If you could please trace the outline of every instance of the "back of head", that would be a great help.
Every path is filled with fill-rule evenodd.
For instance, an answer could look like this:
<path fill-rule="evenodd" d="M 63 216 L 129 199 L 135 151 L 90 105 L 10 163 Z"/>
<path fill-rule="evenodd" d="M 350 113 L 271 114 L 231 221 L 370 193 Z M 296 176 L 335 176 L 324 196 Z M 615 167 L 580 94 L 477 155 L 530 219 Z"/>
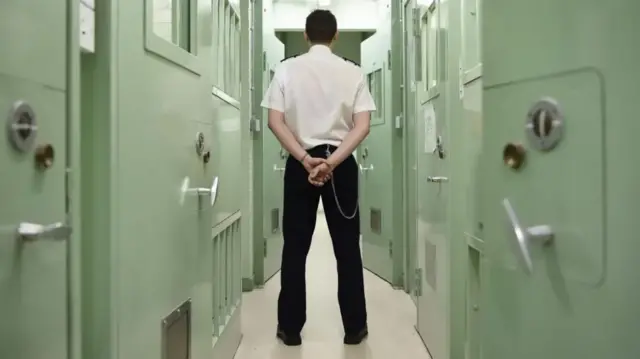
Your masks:
<path fill-rule="evenodd" d="M 337 32 L 337 21 L 334 15 L 328 10 L 316 9 L 307 16 L 306 20 L 305 31 L 308 41 L 314 44 L 330 44 L 335 39 Z"/>

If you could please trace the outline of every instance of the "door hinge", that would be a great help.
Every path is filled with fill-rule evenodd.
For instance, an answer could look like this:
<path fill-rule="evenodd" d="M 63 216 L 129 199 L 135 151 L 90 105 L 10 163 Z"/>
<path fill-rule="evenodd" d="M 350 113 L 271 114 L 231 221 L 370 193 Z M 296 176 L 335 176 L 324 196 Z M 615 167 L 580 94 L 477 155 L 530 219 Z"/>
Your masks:
<path fill-rule="evenodd" d="M 419 268 L 415 269 L 415 276 L 414 289 L 414 293 L 416 297 L 422 296 L 422 268 Z"/>
<path fill-rule="evenodd" d="M 391 62 L 392 58 L 391 54 L 391 50 L 388 50 L 387 55 L 387 61 L 388 69 L 391 70 L 392 66 Z"/>
<path fill-rule="evenodd" d="M 265 50 L 263 53 L 263 71 L 266 71 L 267 67 L 267 54 Z"/>
<path fill-rule="evenodd" d="M 264 241 L 263 239 L 263 244 L 264 256 L 266 259 L 267 255 L 267 243 L 266 238 Z"/>
<path fill-rule="evenodd" d="M 402 127 L 403 118 L 403 114 L 401 114 L 395 117 L 395 124 L 394 124 L 396 129 L 401 129 Z"/>
<path fill-rule="evenodd" d="M 393 241 L 390 241 L 389 244 L 389 256 L 392 257 L 393 257 Z"/>
<path fill-rule="evenodd" d="M 459 66 L 459 98 L 462 99 L 464 98 L 464 69 L 462 65 L 462 61 L 460 59 Z"/>
<path fill-rule="evenodd" d="M 257 117 L 252 117 L 250 120 L 250 132 L 254 133 L 258 133 L 261 132 L 261 124 L 260 119 L 256 118 Z"/>

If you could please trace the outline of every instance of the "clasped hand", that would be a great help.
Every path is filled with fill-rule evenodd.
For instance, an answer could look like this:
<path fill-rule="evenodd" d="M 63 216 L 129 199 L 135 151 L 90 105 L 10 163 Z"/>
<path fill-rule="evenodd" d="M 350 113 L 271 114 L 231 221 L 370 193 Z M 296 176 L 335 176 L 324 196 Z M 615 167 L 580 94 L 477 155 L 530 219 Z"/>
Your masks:
<path fill-rule="evenodd" d="M 308 181 L 312 184 L 319 187 L 324 185 L 332 176 L 333 168 L 326 159 L 317 157 L 306 156 L 303 161 L 303 165 L 309 174 Z"/>

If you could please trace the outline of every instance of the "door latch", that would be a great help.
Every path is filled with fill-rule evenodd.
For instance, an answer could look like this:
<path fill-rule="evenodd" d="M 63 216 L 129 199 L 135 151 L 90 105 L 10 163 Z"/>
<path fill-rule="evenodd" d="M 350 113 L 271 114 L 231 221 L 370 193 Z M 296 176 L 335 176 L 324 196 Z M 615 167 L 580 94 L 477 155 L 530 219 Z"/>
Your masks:
<path fill-rule="evenodd" d="M 544 245 L 550 243 L 554 238 L 554 231 L 550 225 L 538 225 L 527 227 L 522 225 L 509 199 L 505 198 L 502 202 L 505 211 L 513 233 L 509 236 L 514 243 L 513 249 L 514 253 L 524 267 L 525 272 L 532 275 L 533 269 L 533 263 L 530 251 L 531 242 L 538 242 Z"/>
<path fill-rule="evenodd" d="M 212 186 L 209 188 L 190 188 L 190 181 L 189 177 L 185 177 L 182 184 L 181 189 L 181 193 L 180 204 L 184 203 L 184 200 L 187 194 L 194 194 L 199 196 L 206 195 L 210 195 L 210 205 L 213 207 L 215 204 L 217 198 L 217 194 L 219 179 L 216 175 L 213 179 Z"/>
<path fill-rule="evenodd" d="M 45 225 L 27 222 L 21 222 L 18 226 L 16 233 L 19 239 L 26 241 L 33 241 L 41 239 L 58 240 L 66 240 L 71 234 L 71 227 L 65 223 L 61 222 Z"/>
<path fill-rule="evenodd" d="M 427 178 L 427 182 L 435 183 L 439 183 L 448 182 L 448 177 L 438 176 L 428 176 Z"/>
<path fill-rule="evenodd" d="M 368 165 L 370 166 L 364 167 L 360 164 L 359 163 L 359 168 L 361 173 L 364 173 L 366 171 L 372 171 L 374 169 L 373 164 Z"/>

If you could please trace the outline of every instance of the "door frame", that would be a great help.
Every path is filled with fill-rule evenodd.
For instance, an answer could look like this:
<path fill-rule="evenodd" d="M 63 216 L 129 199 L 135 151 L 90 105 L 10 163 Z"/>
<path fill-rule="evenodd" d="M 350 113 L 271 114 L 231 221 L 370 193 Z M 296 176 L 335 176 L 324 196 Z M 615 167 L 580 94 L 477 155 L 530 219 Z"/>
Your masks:
<path fill-rule="evenodd" d="M 81 54 L 80 41 L 80 2 L 76 0 L 66 0 L 67 12 L 67 41 L 66 116 L 67 120 L 66 127 L 67 141 L 65 165 L 69 170 L 66 174 L 66 204 L 67 220 L 72 229 L 70 237 L 67 243 L 67 270 L 68 314 L 67 328 L 68 334 L 67 344 L 69 359 L 82 359 L 82 340 L 83 336 L 82 323 L 82 289 L 81 282 L 82 264 L 81 241 L 83 236 L 80 225 L 82 221 L 81 174 L 81 150 L 81 123 L 80 104 L 81 100 L 80 59 Z"/>
<path fill-rule="evenodd" d="M 252 174 L 249 180 L 251 184 L 252 214 L 252 228 L 250 241 L 252 248 L 251 259 L 245 259 L 252 261 L 252 278 L 243 277 L 243 291 L 250 291 L 257 287 L 261 287 L 274 276 L 265 277 L 265 246 L 270 237 L 264 230 L 265 221 L 264 198 L 265 191 L 263 181 L 266 174 L 264 166 L 264 143 L 267 130 L 266 121 L 267 123 L 266 112 L 261 105 L 265 89 L 268 84 L 270 71 L 275 71 L 283 56 L 279 56 L 276 61 L 269 61 L 268 48 L 265 44 L 265 35 L 263 23 L 263 0 L 256 0 L 253 4 L 252 14 L 253 22 L 251 27 L 253 44 L 252 49 L 252 64 L 253 78 L 252 85 L 250 126 L 251 132 L 250 138 L 251 144 L 251 160 Z M 282 215 L 282 210 L 280 214 L 280 222 Z"/>
<path fill-rule="evenodd" d="M 408 125 L 409 121 L 416 121 L 417 112 L 410 110 L 410 96 L 414 97 L 413 102 L 414 108 L 418 100 L 418 92 L 412 94 L 410 85 L 412 81 L 410 78 L 408 62 L 410 57 L 408 37 L 414 35 L 408 31 L 414 32 L 414 25 L 413 18 L 408 19 L 406 9 L 416 0 L 403 0 L 402 15 L 404 27 L 403 28 L 402 62 L 403 70 L 403 117 L 404 121 L 403 132 L 403 166 L 404 182 L 403 193 L 404 213 L 403 218 L 404 236 L 404 260 L 405 264 L 404 289 L 412 298 L 417 306 L 416 296 L 417 264 L 416 254 L 417 238 L 411 236 L 411 226 L 416 226 L 416 210 L 415 206 L 410 206 L 411 200 L 411 196 L 418 194 L 409 192 L 411 187 L 409 178 L 412 174 L 411 164 L 409 163 L 410 153 L 416 150 L 410 146 L 409 136 L 415 136 L 415 134 L 409 133 Z M 414 72 L 418 64 L 414 63 Z M 416 50 L 414 38 L 414 45 L 413 50 Z"/>
<path fill-rule="evenodd" d="M 465 121 L 453 120 L 463 118 L 464 114 L 462 84 L 463 72 L 460 68 L 463 54 L 462 21 L 462 1 L 447 2 L 447 42 L 438 44 L 440 48 L 445 48 L 447 60 L 441 70 L 446 74 L 446 79 L 444 89 L 446 97 L 445 104 L 448 120 L 448 136 L 445 140 L 449 149 L 449 170 L 450 181 L 448 213 L 449 222 L 448 235 L 448 264 L 448 299 L 446 317 L 448 324 L 446 349 L 450 358 L 464 358 L 467 329 L 466 313 L 467 285 L 469 266 L 469 248 L 465 231 L 466 219 L 465 202 L 466 190 L 464 181 L 457 181 L 465 175 L 466 158 L 467 154 L 462 151 L 465 147 L 464 139 Z M 436 0 L 440 5 L 443 0 Z"/>
<path fill-rule="evenodd" d="M 251 86 L 242 86 L 240 93 L 240 110 L 242 119 L 251 119 L 247 121 L 241 121 L 242 131 L 242 165 L 245 169 L 245 178 L 243 182 L 244 188 L 249 189 L 249 193 L 244 196 L 241 211 L 242 215 L 241 226 L 240 274 L 242 291 L 251 291 L 254 286 L 253 264 L 254 260 L 253 228 L 255 217 L 252 206 L 254 201 L 253 194 L 254 183 L 251 175 L 255 170 L 251 162 L 254 137 L 252 116 L 253 100 L 253 61 L 256 55 L 252 53 L 253 46 L 252 42 L 254 37 L 254 13 L 255 3 L 248 0 L 240 0 L 240 7 L 241 30 L 240 37 L 240 73 L 241 83 L 249 83 Z"/>
<path fill-rule="evenodd" d="M 277 172 L 272 166 L 282 166 L 281 170 L 285 168 L 288 154 L 282 147 L 279 141 L 272 133 L 268 133 L 269 138 L 263 137 L 263 162 L 261 163 L 263 180 L 260 184 L 260 193 L 266 206 L 262 208 L 261 214 L 263 218 L 262 238 L 261 246 L 257 248 L 257 253 L 260 257 L 261 262 L 260 267 L 254 269 L 256 285 L 263 286 L 280 271 L 281 257 L 284 241 L 282 228 L 284 188 L 284 172 Z M 276 71 L 284 55 L 284 50 L 276 59 L 266 46 L 263 52 L 265 65 L 262 72 L 263 82 L 263 94 L 273 80 Z M 280 188 L 276 194 L 277 201 L 271 204 L 274 192 L 269 189 L 273 182 L 267 180 L 273 175 L 274 180 L 280 181 Z M 267 131 L 268 109 L 260 108 L 263 119 L 263 132 Z M 272 209 L 278 208 L 277 228 L 274 233 L 274 226 Z M 279 156 L 276 157 L 274 153 L 270 153 L 271 146 L 279 149 Z M 273 252 L 274 248 L 278 254 L 274 257 Z M 269 185 L 265 183 L 265 177 Z M 275 157 L 276 163 L 272 162 Z"/>
<path fill-rule="evenodd" d="M 392 178 L 393 200 L 392 206 L 393 220 L 392 234 L 393 238 L 393 276 L 392 287 L 407 290 L 405 286 L 405 279 L 413 273 L 407 273 L 405 263 L 406 233 L 405 218 L 404 214 L 405 204 L 403 197 L 405 190 L 405 170 L 406 164 L 404 160 L 405 143 L 404 130 L 406 126 L 406 121 L 403 117 L 404 104 L 403 99 L 404 65 L 404 25 L 402 21 L 405 6 L 391 6 L 391 29 L 390 52 L 391 56 L 390 89 L 391 120 L 397 124 L 392 131 L 392 163 L 399 164 L 399 169 L 395 170 Z"/>
<path fill-rule="evenodd" d="M 264 83 L 264 60 L 263 56 L 264 50 L 263 21 L 263 0 L 255 0 L 253 4 L 252 19 L 252 39 L 253 43 L 252 50 L 252 68 L 253 74 L 251 103 L 251 114 L 252 128 L 251 135 L 252 175 L 250 179 L 252 191 L 252 228 L 250 241 L 252 246 L 252 259 L 245 258 L 252 261 L 252 278 L 243 278 L 243 290 L 250 291 L 255 287 L 263 285 L 264 269 L 264 258 L 262 249 L 264 245 L 263 230 L 263 206 L 264 202 L 262 185 L 263 179 L 263 146 L 264 136 L 262 123 L 263 119 L 261 106 Z"/>

